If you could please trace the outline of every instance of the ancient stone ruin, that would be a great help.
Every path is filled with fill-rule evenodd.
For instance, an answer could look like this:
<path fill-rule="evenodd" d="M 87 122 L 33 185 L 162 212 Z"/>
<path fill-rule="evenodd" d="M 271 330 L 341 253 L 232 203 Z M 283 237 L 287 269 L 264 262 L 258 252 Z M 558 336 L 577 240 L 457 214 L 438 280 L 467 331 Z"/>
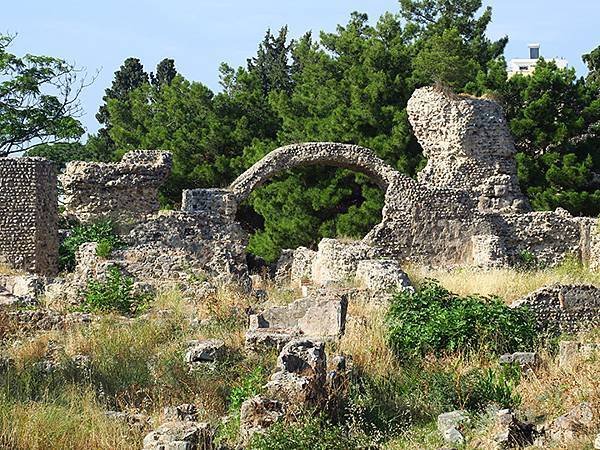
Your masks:
<path fill-rule="evenodd" d="M 124 221 L 139 219 L 159 211 L 158 189 L 170 174 L 172 163 L 171 153 L 159 151 L 145 151 L 137 150 L 125 154 L 120 163 L 70 162 L 61 177 L 61 181 L 65 197 L 65 215 L 83 222 L 104 218 Z"/>
<path fill-rule="evenodd" d="M 136 151 L 126 154 L 120 163 L 70 162 L 62 176 L 66 216 L 86 222 L 108 217 L 120 222 L 127 247 L 113 253 L 110 261 L 141 280 L 187 280 L 201 274 L 208 279 L 250 286 L 245 254 L 247 236 L 235 219 L 237 207 L 252 191 L 278 174 L 295 167 L 317 164 L 348 168 L 368 175 L 385 193 L 382 220 L 362 241 L 348 244 L 333 240 L 323 240 L 317 252 L 306 249 L 286 252 L 279 276 L 324 285 L 351 279 L 364 272 L 365 262 L 385 258 L 398 262 L 413 261 L 439 267 L 471 266 L 493 267 L 519 264 L 522 252 L 528 252 L 541 264 L 554 265 L 571 256 L 594 268 L 600 267 L 600 239 L 596 219 L 571 217 L 564 209 L 551 212 L 531 212 L 528 201 L 520 190 L 516 175 L 515 148 L 500 106 L 494 101 L 454 95 L 431 87 L 415 91 L 407 107 L 411 124 L 428 160 L 427 164 L 415 180 L 399 172 L 376 156 L 371 150 L 354 145 L 333 143 L 310 143 L 289 145 L 273 151 L 242 174 L 228 188 L 184 190 L 181 211 L 158 211 L 158 189 L 169 174 L 172 159 L 168 153 L 156 151 Z M 13 266 L 43 273 L 56 272 L 57 220 L 55 179 L 49 163 L 36 159 L 2 159 L 0 167 L 0 181 L 3 186 L 1 252 L 3 258 Z"/>
<path fill-rule="evenodd" d="M 52 163 L 41 158 L 0 158 L 0 262 L 17 269 L 44 275 L 55 275 L 58 271 L 58 225 L 57 176 Z"/>

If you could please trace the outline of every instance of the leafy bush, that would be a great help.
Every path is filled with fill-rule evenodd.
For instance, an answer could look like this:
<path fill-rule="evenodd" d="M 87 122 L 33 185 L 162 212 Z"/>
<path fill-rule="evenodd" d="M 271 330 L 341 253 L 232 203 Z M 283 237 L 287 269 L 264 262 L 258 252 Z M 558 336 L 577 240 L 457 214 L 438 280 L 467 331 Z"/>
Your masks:
<path fill-rule="evenodd" d="M 428 360 L 430 361 L 408 364 L 397 371 L 384 376 L 374 376 L 362 371 L 355 372 L 350 386 L 349 405 L 346 412 L 346 421 L 354 424 L 369 436 L 380 436 L 384 438 L 396 435 L 402 430 L 413 425 L 430 423 L 441 413 L 457 409 L 465 409 L 475 412 L 483 410 L 490 404 L 495 404 L 502 408 L 510 408 L 518 406 L 522 401 L 515 389 L 520 380 L 520 369 L 511 366 L 485 369 L 477 367 L 460 370 L 447 360 Z"/>
<path fill-rule="evenodd" d="M 113 244 L 110 240 L 104 239 L 103 239 L 97 243 L 96 252 L 97 256 L 104 259 L 109 258 L 114 248 Z"/>
<path fill-rule="evenodd" d="M 256 434 L 249 445 L 249 449 L 258 450 L 344 450 L 358 448 L 372 448 L 364 436 L 353 436 L 341 427 L 330 423 L 324 418 L 320 416 L 310 416 L 306 415 L 300 422 L 291 424 L 281 421 L 275 424 L 264 434 Z"/>
<path fill-rule="evenodd" d="M 239 411 L 242 403 L 249 398 L 260 393 L 265 382 L 266 377 L 264 368 L 261 366 L 257 366 L 252 372 L 245 377 L 239 385 L 234 387 L 231 391 L 229 397 L 230 410 L 235 411 Z"/>
<path fill-rule="evenodd" d="M 114 222 L 109 220 L 106 220 L 88 224 L 81 224 L 74 227 L 70 232 L 68 236 L 61 244 L 59 251 L 59 261 L 61 270 L 73 270 L 75 266 L 76 262 L 75 254 L 81 244 L 88 242 L 96 242 L 99 244 L 97 250 L 98 256 L 105 258 L 109 256 L 112 251 L 117 248 L 122 247 L 123 243 L 117 235 L 115 231 L 116 226 Z"/>
<path fill-rule="evenodd" d="M 417 292 L 402 292 L 395 296 L 386 317 L 389 343 L 399 357 L 413 357 L 433 352 L 437 354 L 461 351 L 466 353 L 479 350 L 484 350 L 496 353 L 531 348 L 536 338 L 533 318 L 526 309 L 511 309 L 496 297 L 467 296 L 461 297 L 451 293 L 434 280 L 426 280 Z"/>
<path fill-rule="evenodd" d="M 84 298 L 83 309 L 89 311 L 118 312 L 128 314 L 138 312 L 146 306 L 147 298 L 142 295 L 137 295 L 133 294 L 133 286 L 134 282 L 133 278 L 123 275 L 117 266 L 110 266 L 107 270 L 106 279 L 102 281 L 94 280 L 89 280 L 87 288 Z"/>

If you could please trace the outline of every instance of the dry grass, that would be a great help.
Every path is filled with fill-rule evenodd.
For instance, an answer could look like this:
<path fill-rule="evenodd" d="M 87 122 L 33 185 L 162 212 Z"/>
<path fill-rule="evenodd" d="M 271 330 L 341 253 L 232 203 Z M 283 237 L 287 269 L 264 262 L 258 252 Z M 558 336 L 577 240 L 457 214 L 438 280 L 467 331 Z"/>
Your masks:
<path fill-rule="evenodd" d="M 107 417 L 97 403 L 92 392 L 71 390 L 66 393 L 66 398 L 61 401 L 53 401 L 18 403 L 12 403 L 0 397 L 0 448 L 37 450 L 55 449 L 84 450 L 107 449 L 123 450 L 139 448 L 142 436 L 122 423 Z"/>
<path fill-rule="evenodd" d="M 577 283 L 592 284 L 600 287 L 600 272 L 592 272 L 575 264 L 568 263 L 552 269 L 524 271 L 512 269 L 491 269 L 487 270 L 467 269 L 456 269 L 451 271 L 430 269 L 418 266 L 408 266 L 407 272 L 414 283 L 418 284 L 426 278 L 432 278 L 437 280 L 450 291 L 460 295 L 480 294 L 498 296 L 509 303 L 539 288 L 553 284 L 566 284 Z"/>
<path fill-rule="evenodd" d="M 5 276 L 18 275 L 23 273 L 11 267 L 7 264 L 3 263 L 0 262 L 0 276 Z"/>
<path fill-rule="evenodd" d="M 374 376 L 383 377 L 398 369 L 398 360 L 387 344 L 385 334 L 386 330 L 384 322 L 385 306 L 359 302 L 350 302 L 345 334 L 341 339 L 339 345 L 339 351 L 352 356 L 354 363 L 365 369 L 370 374 Z"/>
<path fill-rule="evenodd" d="M 523 403 L 532 415 L 538 417 L 546 416 L 552 418 L 557 417 L 569 411 L 582 402 L 590 402 L 599 413 L 600 411 L 600 356 L 581 361 L 568 368 L 559 368 L 558 363 L 547 356 L 545 360 L 546 364 L 532 376 L 528 377 L 521 382 L 518 389 L 523 399 Z M 596 414 L 596 425 L 600 427 L 600 417 Z"/>

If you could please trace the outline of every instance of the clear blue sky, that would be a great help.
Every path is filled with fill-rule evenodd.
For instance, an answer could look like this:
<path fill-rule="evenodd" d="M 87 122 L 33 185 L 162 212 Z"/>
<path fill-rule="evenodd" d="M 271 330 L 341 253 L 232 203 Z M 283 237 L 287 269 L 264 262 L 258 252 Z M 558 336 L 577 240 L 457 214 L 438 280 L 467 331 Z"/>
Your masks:
<path fill-rule="evenodd" d="M 157 62 L 166 57 L 174 58 L 178 69 L 186 78 L 203 82 L 213 89 L 218 89 L 218 65 L 224 61 L 234 66 L 242 65 L 255 51 L 267 28 L 278 29 L 287 23 L 294 38 L 309 30 L 333 31 L 337 24 L 346 23 L 352 11 L 367 12 L 373 22 L 385 11 L 398 12 L 397 0 L 167 0 L 105 0 L 101 1 L 63 0 L 8 0 L 2 7 L 2 32 L 19 33 L 11 51 L 20 54 L 26 52 L 60 57 L 87 69 L 90 73 L 101 70 L 96 82 L 85 91 L 82 101 L 86 114 L 82 119 L 89 132 L 99 127 L 94 118 L 105 88 L 110 85 L 113 75 L 124 59 L 131 56 L 140 58 L 148 71 L 153 70 Z M 493 38 L 508 35 L 510 39 L 506 54 L 507 58 L 526 56 L 529 42 L 541 42 L 543 55 L 547 57 L 562 56 L 584 76 L 585 72 L 580 56 L 600 44 L 600 0 L 486 0 L 494 8 L 494 18 L 488 34 Z"/>

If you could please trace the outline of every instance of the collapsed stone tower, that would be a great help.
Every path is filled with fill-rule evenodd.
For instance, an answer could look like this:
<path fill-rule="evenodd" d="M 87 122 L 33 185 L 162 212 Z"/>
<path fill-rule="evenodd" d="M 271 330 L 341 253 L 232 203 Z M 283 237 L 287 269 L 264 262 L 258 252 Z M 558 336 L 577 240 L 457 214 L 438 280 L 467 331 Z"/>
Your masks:
<path fill-rule="evenodd" d="M 410 123 L 427 159 L 427 165 L 418 175 L 418 180 L 423 184 L 430 187 L 469 191 L 477 198 L 479 211 L 512 212 L 527 212 L 531 210 L 528 200 L 522 193 L 518 183 L 515 157 L 516 151 L 501 105 L 493 101 L 465 96 L 458 96 L 433 87 L 429 87 L 416 90 L 407 105 Z"/>

